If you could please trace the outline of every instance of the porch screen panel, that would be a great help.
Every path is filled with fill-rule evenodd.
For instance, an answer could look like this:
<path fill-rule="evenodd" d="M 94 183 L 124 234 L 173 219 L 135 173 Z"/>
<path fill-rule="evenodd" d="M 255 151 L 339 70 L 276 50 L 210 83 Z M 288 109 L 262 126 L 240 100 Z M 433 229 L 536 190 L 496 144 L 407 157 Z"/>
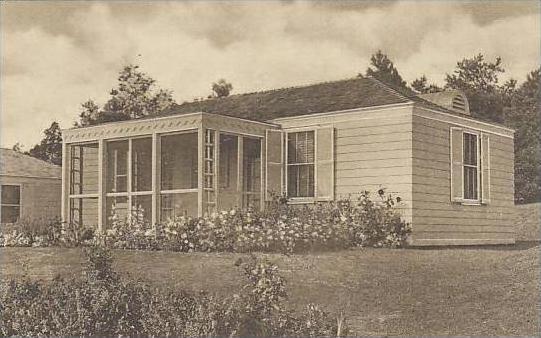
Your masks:
<path fill-rule="evenodd" d="M 152 139 L 150 136 L 149 138 L 133 139 L 132 144 L 132 191 L 151 191 L 152 187 Z"/>
<path fill-rule="evenodd" d="M 114 222 L 123 222 L 127 220 L 128 212 L 128 196 L 120 196 L 116 197 L 106 197 L 106 222 L 107 228 L 110 228 Z"/>
<path fill-rule="evenodd" d="M 107 193 L 119 193 L 128 191 L 128 156 L 129 146 L 128 139 L 124 141 L 110 141 L 107 145 L 107 169 L 106 176 L 107 180 L 106 189 Z"/>
<path fill-rule="evenodd" d="M 323 201 L 334 200 L 334 127 L 325 127 L 325 128 L 316 129 L 316 198 Z"/>
<path fill-rule="evenodd" d="M 221 210 L 227 210 L 238 206 L 240 188 L 238 187 L 239 179 L 238 167 L 239 151 L 238 147 L 239 143 L 239 137 L 235 135 L 231 135 L 220 133 L 219 142 L 219 151 L 218 162 L 219 172 L 218 185 L 219 189 L 218 196 L 218 205 Z"/>
<path fill-rule="evenodd" d="M 186 133 L 182 134 L 161 136 L 161 190 L 192 189 L 197 189 L 198 185 L 198 162 L 197 158 L 198 154 L 198 150 L 197 133 Z"/>
<path fill-rule="evenodd" d="M 98 216 L 98 198 L 70 198 L 70 219 L 73 224 L 90 228 L 97 228 Z"/>
<path fill-rule="evenodd" d="M 160 217 L 162 222 L 175 219 L 175 218 L 180 217 L 187 216 L 196 217 L 198 213 L 198 195 L 197 191 L 192 193 L 174 194 L 163 194 L 161 197 L 160 206 L 161 208 L 160 213 Z"/>
<path fill-rule="evenodd" d="M 266 180 L 265 199 L 269 202 L 272 198 L 272 193 L 281 195 L 283 192 L 283 172 L 284 168 L 283 155 L 283 150 L 284 146 L 283 141 L 283 132 L 276 130 L 267 130 L 266 133 Z"/>

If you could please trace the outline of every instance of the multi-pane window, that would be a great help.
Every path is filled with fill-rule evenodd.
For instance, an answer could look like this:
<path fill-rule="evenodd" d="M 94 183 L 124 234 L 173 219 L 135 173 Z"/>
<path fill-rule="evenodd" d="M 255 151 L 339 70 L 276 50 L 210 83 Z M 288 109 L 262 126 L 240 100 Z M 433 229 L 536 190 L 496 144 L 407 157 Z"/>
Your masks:
<path fill-rule="evenodd" d="M 18 221 L 20 217 L 21 198 L 20 193 L 20 185 L 1 185 L 1 223 L 14 223 Z"/>
<path fill-rule="evenodd" d="M 463 136 L 463 167 L 464 199 L 469 200 L 477 200 L 479 195 L 479 184 L 478 180 L 479 174 L 478 142 L 478 136 L 474 134 L 464 133 Z"/>
<path fill-rule="evenodd" d="M 298 197 L 314 197 L 314 160 L 315 156 L 314 137 L 314 131 L 306 131 L 302 132 L 288 133 L 287 138 L 287 188 L 288 196 L 293 198 Z"/>

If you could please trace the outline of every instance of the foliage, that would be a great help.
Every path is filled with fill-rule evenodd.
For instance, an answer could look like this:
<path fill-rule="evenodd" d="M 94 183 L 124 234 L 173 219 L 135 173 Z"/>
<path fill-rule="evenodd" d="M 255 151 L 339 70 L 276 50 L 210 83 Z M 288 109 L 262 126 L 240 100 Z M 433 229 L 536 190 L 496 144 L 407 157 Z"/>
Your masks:
<path fill-rule="evenodd" d="M 174 104 L 171 91 L 162 89 L 155 89 L 156 81 L 145 73 L 141 72 L 138 65 L 127 65 L 119 73 L 117 88 L 112 89 L 110 93 L 111 96 L 100 111 L 99 107 L 94 101 L 90 100 L 82 104 L 82 110 L 79 116 L 80 120 L 74 125 L 82 127 L 108 122 L 127 120 L 152 115 L 156 115 L 169 108 Z"/>
<path fill-rule="evenodd" d="M 499 80 L 499 75 L 504 72 L 501 62 L 501 58 L 497 56 L 494 62 L 487 62 L 481 53 L 470 58 L 466 58 L 458 62 L 453 73 L 446 75 L 445 83 L 445 89 L 457 89 L 463 91 L 468 98 L 470 109 L 474 116 L 484 118 L 496 122 L 503 123 L 503 114 L 504 98 L 502 94 L 506 92 L 505 87 L 498 84 Z"/>
<path fill-rule="evenodd" d="M 509 104 L 505 110 L 505 123 L 516 130 L 514 143 L 515 157 L 515 200 L 520 203 L 528 203 L 541 200 L 541 147 L 540 140 L 541 130 L 540 126 L 541 122 L 541 109 L 540 100 L 541 96 L 540 85 L 540 68 L 528 74 L 527 79 L 513 94 Z"/>
<path fill-rule="evenodd" d="M 50 127 L 44 130 L 44 137 L 39 144 L 32 147 L 27 153 L 29 155 L 57 165 L 62 165 L 62 139 L 60 127 L 57 121 L 53 121 Z"/>
<path fill-rule="evenodd" d="M 397 69 L 387 55 L 378 50 L 376 53 L 371 56 L 371 64 L 369 68 L 367 68 L 366 73 L 367 76 L 372 76 L 385 83 L 399 89 L 409 92 L 411 90 L 407 87 L 407 83 L 403 79 L 399 73 Z M 359 76 L 363 76 L 360 73 Z"/>
<path fill-rule="evenodd" d="M 403 247 L 412 229 L 403 221 L 395 206 L 400 203 L 400 198 L 387 195 L 382 188 L 373 202 L 368 191 L 363 192 L 355 199 L 346 198 L 335 202 L 321 203 L 311 207 L 289 206 L 283 197 L 278 196 L 262 211 L 234 209 L 196 218 L 184 216 L 174 218 L 153 227 L 138 210 L 125 219 L 113 212 L 109 219 L 109 226 L 104 234 L 94 234 L 93 230 L 76 225 L 57 222 L 43 222 L 23 221 L 11 229 L 5 228 L 0 233 L 0 246 L 75 246 L 102 243 L 112 248 L 119 249 L 162 250 L 185 252 L 269 252 L 286 253 L 334 250 L 365 246 L 384 247 Z"/>
<path fill-rule="evenodd" d="M 419 78 L 418 78 L 411 82 L 410 86 L 411 85 L 412 89 L 421 94 L 432 93 L 442 91 L 442 88 L 441 88 L 435 84 L 428 84 L 428 80 L 426 76 L 424 75 L 423 75 Z"/>
<path fill-rule="evenodd" d="M 111 253 L 101 247 L 91 247 L 85 250 L 86 261 L 82 276 L 65 279 L 57 277 L 50 283 L 31 281 L 25 278 L 21 281 L 14 280 L 0 284 L 0 335 L 6 336 L 217 336 L 332 336 L 338 333 L 346 334 L 348 330 L 338 326 L 331 316 L 316 305 L 308 305 L 307 310 L 299 315 L 286 307 L 287 296 L 283 279 L 278 273 L 277 267 L 269 261 L 259 259 L 254 256 L 238 262 L 247 280 L 243 288 L 231 296 L 219 297 L 203 293 L 193 295 L 180 290 L 153 287 L 146 283 L 121 276 L 114 270 Z"/>
<path fill-rule="evenodd" d="M 212 84 L 212 89 L 214 96 L 219 98 L 229 96 L 229 95 L 233 88 L 232 84 L 228 82 L 224 79 L 220 79 L 219 81 Z"/>
<path fill-rule="evenodd" d="M 299 207 L 285 204 L 283 198 L 277 196 L 263 211 L 232 209 L 197 218 L 182 216 L 171 219 L 153 228 L 148 223 L 134 222 L 134 217 L 123 220 L 113 215 L 110 221 L 112 227 L 106 231 L 106 243 L 115 248 L 165 250 L 187 252 L 271 252 L 286 253 L 342 249 L 361 246 L 390 247 L 399 247 L 404 246 L 410 231 L 409 225 L 404 222 L 395 207 L 401 199 L 386 195 L 382 188 L 378 193 L 375 201 L 371 200 L 369 192 L 362 192 L 357 199 L 346 198 L 336 202 L 320 203 L 312 207 L 307 206 Z"/>

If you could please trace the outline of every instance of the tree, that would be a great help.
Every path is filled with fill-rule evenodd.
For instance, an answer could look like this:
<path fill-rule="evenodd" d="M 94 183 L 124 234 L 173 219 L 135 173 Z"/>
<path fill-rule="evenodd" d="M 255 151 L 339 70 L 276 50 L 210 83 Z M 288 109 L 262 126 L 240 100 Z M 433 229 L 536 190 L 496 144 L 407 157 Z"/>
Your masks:
<path fill-rule="evenodd" d="M 401 76 L 391 60 L 390 60 L 386 54 L 383 54 L 381 50 L 379 50 L 371 56 L 371 65 L 366 71 L 366 76 L 372 76 L 383 82 L 396 88 L 410 92 L 411 90 L 407 87 L 407 83 L 403 80 Z M 363 76 L 360 73 L 359 76 Z"/>
<path fill-rule="evenodd" d="M 13 145 L 12 150 L 17 152 L 19 153 L 23 153 L 23 148 L 24 146 L 19 142 L 17 142 Z"/>
<path fill-rule="evenodd" d="M 410 86 L 417 92 L 421 94 L 432 93 L 442 91 L 442 88 L 438 87 L 437 85 L 433 84 L 428 85 L 428 81 L 427 76 L 423 75 L 419 78 L 418 78 L 411 82 Z"/>
<path fill-rule="evenodd" d="M 499 75 L 504 72 L 501 62 L 501 58 L 497 56 L 494 62 L 486 62 L 482 53 L 470 58 L 465 58 L 457 63 L 456 68 L 452 74 L 446 74 L 446 80 L 445 89 L 457 89 L 463 91 L 468 98 L 471 112 L 475 116 L 483 118 L 496 122 L 503 123 L 504 118 L 503 109 L 505 102 L 505 98 L 504 94 L 508 88 L 498 85 Z"/>
<path fill-rule="evenodd" d="M 61 165 L 62 161 L 62 142 L 61 131 L 58 122 L 54 121 L 50 126 L 50 127 L 44 130 L 44 137 L 41 142 L 30 149 L 27 153 L 29 155 L 43 160 L 57 165 Z"/>
<path fill-rule="evenodd" d="M 228 97 L 233 88 L 232 84 L 227 82 L 225 79 L 220 79 L 219 81 L 212 84 L 212 89 L 214 96 L 219 98 L 222 97 Z"/>
<path fill-rule="evenodd" d="M 102 123 L 132 119 L 152 115 L 157 115 L 170 107 L 175 103 L 172 97 L 172 91 L 161 89 L 155 89 L 155 85 L 156 81 L 146 74 L 140 71 L 138 65 L 128 65 L 123 68 L 119 74 L 117 88 L 112 89 L 110 93 L 111 97 L 100 110 L 97 104 L 90 100 L 82 104 L 82 111 L 80 114 L 80 121 L 76 123 L 76 126 L 83 127 Z"/>
<path fill-rule="evenodd" d="M 541 69 L 537 69 L 529 74 L 526 81 L 517 89 L 507 95 L 511 96 L 509 105 L 505 110 L 505 124 L 516 130 L 514 143 L 515 159 L 515 200 L 520 203 L 525 203 L 537 201 L 541 200 L 541 158 L 540 154 L 541 148 L 540 140 L 541 130 L 541 108 L 540 99 L 541 95 L 540 84 L 541 78 L 540 73 Z"/>

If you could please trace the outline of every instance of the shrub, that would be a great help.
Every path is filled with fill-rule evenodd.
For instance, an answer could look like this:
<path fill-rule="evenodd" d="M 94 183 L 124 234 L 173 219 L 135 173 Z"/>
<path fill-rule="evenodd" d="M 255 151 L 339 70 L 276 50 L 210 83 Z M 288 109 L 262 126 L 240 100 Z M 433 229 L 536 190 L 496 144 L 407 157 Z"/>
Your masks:
<path fill-rule="evenodd" d="M 110 252 L 102 247 L 91 247 L 84 251 L 87 261 L 81 278 L 72 277 L 68 279 L 56 278 L 48 283 L 25 280 L 8 282 L 0 285 L 0 335 L 6 336 L 224 336 L 334 336 L 338 331 L 338 327 L 332 317 L 316 305 L 309 305 L 300 316 L 286 306 L 287 295 L 283 279 L 279 276 L 277 267 L 269 261 L 252 256 L 237 263 L 246 278 L 246 282 L 239 293 L 224 297 L 203 293 L 193 295 L 180 290 L 153 287 L 148 284 L 119 276 L 113 269 Z"/>
<path fill-rule="evenodd" d="M 383 247 L 403 247 L 411 231 L 410 227 L 402 218 L 396 207 L 401 200 L 380 190 L 372 200 L 368 191 L 361 192 L 356 199 L 346 198 L 333 202 L 318 203 L 314 205 L 295 206 L 289 205 L 284 197 L 276 196 L 263 211 L 234 209 L 215 213 L 197 218 L 183 216 L 168 220 L 153 227 L 147 222 L 139 210 L 125 219 L 113 213 L 109 220 L 110 228 L 102 235 L 75 225 L 56 222 L 43 230 L 44 235 L 36 235 L 23 227 L 3 234 L 3 245 L 29 246 L 34 245 L 40 246 L 55 245 L 72 246 L 104 243 L 111 248 L 128 249 L 163 250 L 186 252 L 272 252 L 287 253 L 332 250 L 366 246 Z"/>

